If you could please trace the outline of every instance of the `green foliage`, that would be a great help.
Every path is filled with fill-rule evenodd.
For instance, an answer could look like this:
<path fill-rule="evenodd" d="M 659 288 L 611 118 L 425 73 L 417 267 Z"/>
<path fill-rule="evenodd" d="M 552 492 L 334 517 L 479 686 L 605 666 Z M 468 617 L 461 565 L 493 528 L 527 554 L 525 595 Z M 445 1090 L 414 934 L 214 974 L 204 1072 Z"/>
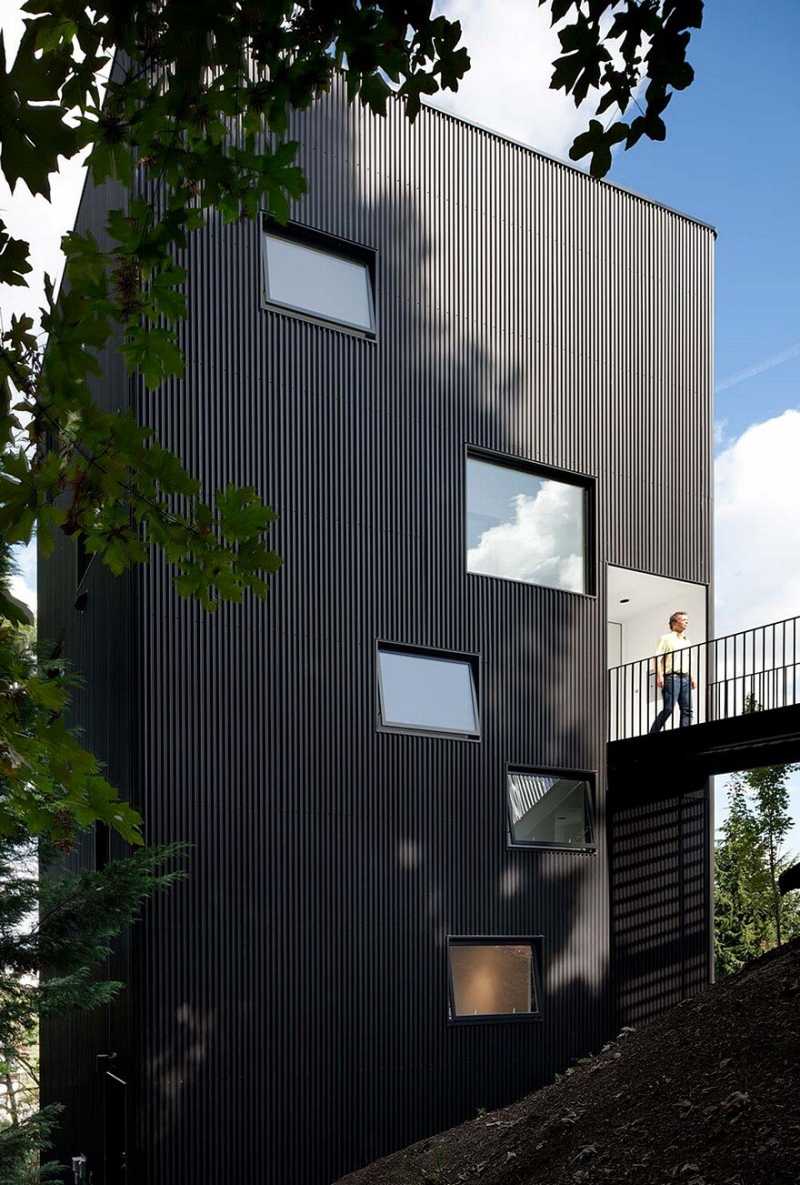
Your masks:
<path fill-rule="evenodd" d="M 36 1080 L 35 1051 L 39 1017 L 95 1008 L 112 1002 L 124 985 L 102 978 L 101 973 L 115 938 L 138 917 L 145 899 L 168 888 L 182 875 L 175 864 L 185 851 L 179 847 L 141 848 L 130 857 L 110 862 L 103 870 L 71 874 L 53 865 L 50 872 L 38 878 L 38 857 L 51 862 L 58 853 L 45 847 L 39 851 L 21 832 L 0 839 L 0 1080 L 14 1084 Z M 51 1107 L 40 1110 L 21 1090 L 16 1093 L 19 1102 L 0 1118 L 0 1180 L 11 1185 L 25 1185 L 51 1178 L 50 1171 L 41 1176 L 36 1163 L 40 1152 L 49 1147 L 61 1108 Z"/>
<path fill-rule="evenodd" d="M 591 175 L 602 177 L 610 170 L 613 146 L 623 142 L 628 150 L 644 135 L 653 140 L 663 140 L 667 132 L 662 116 L 674 92 L 689 87 L 695 75 L 685 56 L 692 32 L 702 26 L 704 0 L 539 0 L 540 5 L 549 4 L 554 25 L 571 17 L 558 31 L 562 52 L 555 62 L 550 87 L 572 96 L 577 107 L 592 93 L 597 97 L 596 115 L 614 111 L 606 126 L 598 119 L 591 120 L 587 131 L 577 136 L 570 151 L 570 158 L 577 161 L 589 155 Z M 640 113 L 629 122 L 621 118 L 633 104 Z"/>
<path fill-rule="evenodd" d="M 59 158 L 90 147 L 89 167 L 96 185 L 112 178 L 128 190 L 125 204 L 108 215 L 109 249 L 101 249 L 93 237 L 73 231 L 64 237 L 65 283 L 58 301 L 49 287 L 41 320 L 48 347 L 43 355 L 30 333 L 32 319 L 13 320 L 0 338 L 0 527 L 9 541 L 27 542 L 35 531 L 46 554 L 56 531 L 83 534 L 88 549 L 116 574 L 148 558 L 150 545 L 161 548 L 174 567 L 177 589 L 213 610 L 220 599 L 237 600 L 247 591 L 263 596 L 280 560 L 264 543 L 273 516 L 253 490 L 242 490 L 237 508 L 231 490 L 206 498 L 175 457 L 154 446 L 147 428 L 96 408 L 88 383 L 100 374 L 99 351 L 118 339 L 125 362 L 151 390 L 182 378 L 184 367 L 177 326 L 185 314 L 184 273 L 174 259 L 213 208 L 229 221 L 267 213 L 284 222 L 306 183 L 296 161 L 298 144 L 286 137 L 290 110 L 306 108 L 330 88 L 335 72 L 345 70 L 349 97 L 382 114 L 393 96 L 414 119 L 422 96 L 456 85 L 469 65 L 458 23 L 432 14 L 430 6 L 344 0 L 332 5 L 286 3 L 245 5 L 227 0 L 213 6 L 153 5 L 147 0 L 120 5 L 114 0 L 28 0 L 26 30 L 14 63 L 8 67 L 0 40 L 0 119 L 3 171 L 12 189 L 19 180 L 45 197 Z M 24 285 L 28 248 L 0 231 L 0 280 Z M 114 53 L 117 63 L 101 106 L 97 74 Z"/>
<path fill-rule="evenodd" d="M 128 843 L 141 844 L 140 817 L 107 781 L 96 758 L 84 748 L 66 722 L 70 691 L 75 682 L 62 661 L 38 658 L 29 635 L 11 620 L 0 620 L 0 742 L 0 839 L 18 834 L 21 827 L 67 847 L 73 842 L 75 830 L 99 820 L 118 832 Z M 8 543 L 0 544 L 0 603 L 14 608 L 8 593 Z"/>
<path fill-rule="evenodd" d="M 794 860 L 782 848 L 793 823 L 788 812 L 789 793 L 787 783 L 794 766 L 770 766 L 734 776 L 728 786 L 729 810 L 715 854 L 715 959 L 717 976 L 722 976 L 737 971 L 747 962 L 784 941 L 800 934 L 800 904 L 793 894 L 781 899 L 777 884 L 779 874 Z"/>
<path fill-rule="evenodd" d="M 12 238 L 8 233 L 1 218 L 0 221 L 0 283 L 5 283 L 11 285 L 27 285 L 25 275 L 33 270 L 28 258 L 30 248 L 27 242 Z"/>

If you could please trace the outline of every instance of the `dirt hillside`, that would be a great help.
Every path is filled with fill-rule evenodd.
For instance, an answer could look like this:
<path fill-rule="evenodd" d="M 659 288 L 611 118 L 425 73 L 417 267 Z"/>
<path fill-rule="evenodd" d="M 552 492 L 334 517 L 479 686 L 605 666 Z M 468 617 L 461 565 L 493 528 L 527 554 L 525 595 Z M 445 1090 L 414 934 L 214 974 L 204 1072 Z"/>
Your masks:
<path fill-rule="evenodd" d="M 417 1144 L 342 1179 L 340 1185 L 596 1185 L 603 1183 L 642 1185 L 800 1185 L 800 939 L 675 1008 L 642 1030 L 625 1033 L 596 1056 L 585 1060 L 557 1082 L 500 1111 L 484 1114 L 457 1128 Z"/>

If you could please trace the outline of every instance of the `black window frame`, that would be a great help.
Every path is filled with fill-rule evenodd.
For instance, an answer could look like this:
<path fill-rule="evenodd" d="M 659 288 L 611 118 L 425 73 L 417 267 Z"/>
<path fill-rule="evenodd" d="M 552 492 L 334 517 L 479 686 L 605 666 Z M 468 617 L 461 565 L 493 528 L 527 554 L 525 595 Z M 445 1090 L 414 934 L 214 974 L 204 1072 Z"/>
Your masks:
<path fill-rule="evenodd" d="M 598 563 L 596 551 L 596 526 L 597 480 L 594 475 L 557 467 L 528 458 L 491 449 L 465 441 L 464 450 L 462 526 L 462 554 L 465 573 L 471 577 L 500 581 L 507 584 L 528 587 L 562 595 L 597 600 L 597 583 Z M 583 528 L 584 556 L 584 590 L 566 589 L 512 577 L 473 571 L 468 568 L 467 524 L 469 511 L 467 471 L 469 459 L 480 461 L 545 479 L 582 488 L 584 495 L 584 521 Z"/>
<path fill-rule="evenodd" d="M 448 1004 L 448 1026 L 455 1027 L 464 1025 L 542 1022 L 544 1014 L 543 960 L 544 950 L 544 934 L 516 935 L 478 935 L 448 934 L 446 938 L 445 953 L 447 964 Z M 530 946 L 532 950 L 532 987 L 537 1010 L 529 1013 L 506 1013 L 457 1016 L 455 1009 L 455 997 L 450 950 L 453 945 L 470 946 Z"/>
<path fill-rule="evenodd" d="M 291 220 L 283 226 L 264 214 L 262 219 L 260 245 L 260 284 L 262 308 L 282 313 L 306 322 L 341 331 L 368 340 L 376 340 L 378 331 L 378 321 L 376 295 L 376 251 L 367 245 L 343 238 Z M 361 325 L 278 300 L 269 295 L 269 273 L 267 259 L 267 234 L 349 261 L 364 265 L 368 276 L 368 293 L 372 324 L 369 329 Z"/>
<path fill-rule="evenodd" d="M 507 849 L 550 851 L 580 853 L 593 853 L 597 852 L 596 808 L 597 771 L 527 764 L 516 762 L 507 762 L 504 767 L 503 789 L 506 826 L 506 845 Z M 513 830 L 508 789 L 508 779 L 510 773 L 519 773 L 566 779 L 586 782 L 588 789 L 588 802 L 586 806 L 593 841 L 580 845 L 573 845 L 547 841 L 517 840 L 513 838 Z"/>
<path fill-rule="evenodd" d="M 478 653 L 454 650 L 380 639 L 376 639 L 375 653 L 376 710 L 378 732 L 401 734 L 476 743 L 481 741 L 480 668 L 480 657 Z M 474 717 L 476 725 L 476 731 L 449 730 L 418 725 L 404 725 L 385 721 L 382 676 L 380 658 L 381 652 L 399 653 L 425 659 L 430 658 L 439 661 L 450 661 L 469 668 Z"/>

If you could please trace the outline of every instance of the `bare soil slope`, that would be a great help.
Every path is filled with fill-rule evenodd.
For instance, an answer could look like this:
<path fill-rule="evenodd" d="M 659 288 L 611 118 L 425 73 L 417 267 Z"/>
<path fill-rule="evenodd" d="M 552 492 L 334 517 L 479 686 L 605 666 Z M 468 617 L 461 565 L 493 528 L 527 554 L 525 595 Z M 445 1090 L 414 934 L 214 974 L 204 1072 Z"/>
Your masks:
<path fill-rule="evenodd" d="M 796 941 L 675 1008 L 642 1030 L 625 1033 L 596 1056 L 585 1060 L 557 1082 L 498 1112 L 481 1115 L 464 1125 L 417 1144 L 342 1179 L 340 1185 L 574 1185 L 622 1185 L 800 1185 L 800 941 Z"/>

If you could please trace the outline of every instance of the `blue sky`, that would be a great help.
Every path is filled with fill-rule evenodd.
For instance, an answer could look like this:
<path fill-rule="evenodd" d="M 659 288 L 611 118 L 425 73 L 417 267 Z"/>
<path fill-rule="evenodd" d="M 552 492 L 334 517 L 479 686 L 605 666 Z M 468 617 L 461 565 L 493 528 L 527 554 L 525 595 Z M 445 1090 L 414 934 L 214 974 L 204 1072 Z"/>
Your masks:
<path fill-rule="evenodd" d="M 755 7 L 745 0 L 707 3 L 704 27 L 693 39 L 690 58 L 697 74 L 694 86 L 673 98 L 667 113 L 668 138 L 662 145 L 644 141 L 615 159 L 611 178 L 709 222 L 717 228 L 717 382 L 717 418 L 724 426 L 725 440 L 737 436 L 755 420 L 764 420 L 797 405 L 800 388 L 800 236 L 797 217 L 800 198 L 800 155 L 797 151 L 797 128 L 800 118 L 796 57 L 800 33 L 800 4 L 795 0 L 777 0 Z M 794 357 L 728 387 L 726 382 L 793 349 Z"/>

